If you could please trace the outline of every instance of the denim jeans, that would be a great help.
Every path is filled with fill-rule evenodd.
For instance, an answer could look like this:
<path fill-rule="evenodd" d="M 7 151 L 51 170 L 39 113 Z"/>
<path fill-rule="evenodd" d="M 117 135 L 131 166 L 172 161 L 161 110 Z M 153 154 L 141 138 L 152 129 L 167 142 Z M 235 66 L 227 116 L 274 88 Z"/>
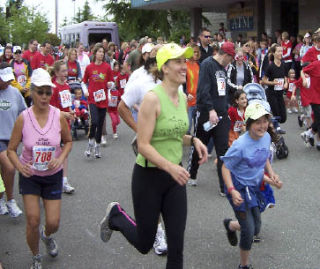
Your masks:
<path fill-rule="evenodd" d="M 188 134 L 191 134 L 191 129 L 195 120 L 196 108 L 196 106 L 190 106 L 192 107 L 188 107 L 188 113 L 189 125 Z"/>

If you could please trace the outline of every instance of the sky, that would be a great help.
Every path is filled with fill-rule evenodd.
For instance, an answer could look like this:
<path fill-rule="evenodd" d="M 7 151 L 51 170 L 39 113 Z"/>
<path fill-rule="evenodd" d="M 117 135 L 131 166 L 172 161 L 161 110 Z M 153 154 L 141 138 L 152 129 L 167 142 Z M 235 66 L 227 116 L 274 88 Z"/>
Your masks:
<path fill-rule="evenodd" d="M 51 32 L 55 32 L 55 0 L 24 0 L 24 4 L 31 7 L 34 6 L 38 8 L 36 9 L 46 16 L 50 23 L 51 27 Z M 74 4 L 75 6 L 75 12 L 77 12 L 78 8 L 83 8 L 85 0 L 74 0 L 76 1 L 68 0 L 58 0 L 58 25 L 60 26 L 63 22 L 63 21 L 66 16 L 69 22 L 74 16 Z M 107 2 L 105 1 L 88 0 L 93 15 L 97 16 L 101 16 L 105 15 L 105 10 L 101 7 Z M 6 0 L 0 0 L 0 6 L 5 7 Z"/>

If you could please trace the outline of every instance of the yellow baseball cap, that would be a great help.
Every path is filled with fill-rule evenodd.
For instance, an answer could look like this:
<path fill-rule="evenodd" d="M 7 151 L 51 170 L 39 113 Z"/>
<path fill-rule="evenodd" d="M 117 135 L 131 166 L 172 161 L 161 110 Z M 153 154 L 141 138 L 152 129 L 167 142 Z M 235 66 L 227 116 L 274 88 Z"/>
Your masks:
<path fill-rule="evenodd" d="M 253 102 L 254 103 L 249 104 L 246 109 L 245 114 L 245 120 L 246 122 L 249 118 L 253 120 L 256 120 L 265 115 L 270 115 L 270 113 L 266 110 L 262 104 Z"/>
<path fill-rule="evenodd" d="M 175 59 L 180 57 L 183 56 L 188 59 L 192 57 L 193 55 L 193 49 L 190 47 L 183 48 L 178 45 L 175 43 L 170 43 L 162 46 L 158 51 L 156 56 L 157 66 L 159 71 L 160 71 L 162 66 L 169 60 L 171 59 Z"/>

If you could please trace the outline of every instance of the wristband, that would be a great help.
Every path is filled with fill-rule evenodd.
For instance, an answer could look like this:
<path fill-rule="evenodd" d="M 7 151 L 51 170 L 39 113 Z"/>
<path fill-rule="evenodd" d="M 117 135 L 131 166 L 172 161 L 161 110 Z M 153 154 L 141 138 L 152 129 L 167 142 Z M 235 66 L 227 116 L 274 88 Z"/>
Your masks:
<path fill-rule="evenodd" d="M 196 137 L 195 136 L 191 136 L 191 141 L 190 142 L 191 146 L 194 146 L 194 140 Z"/>
<path fill-rule="evenodd" d="M 235 190 L 235 187 L 233 185 L 231 188 L 230 186 L 227 190 L 228 193 L 231 194 L 232 190 Z"/>

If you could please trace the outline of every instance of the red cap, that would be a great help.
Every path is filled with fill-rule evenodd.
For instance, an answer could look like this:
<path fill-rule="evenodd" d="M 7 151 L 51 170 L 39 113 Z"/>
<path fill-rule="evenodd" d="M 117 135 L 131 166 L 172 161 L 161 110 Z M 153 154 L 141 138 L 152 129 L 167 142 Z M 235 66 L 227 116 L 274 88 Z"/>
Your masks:
<path fill-rule="evenodd" d="M 234 44 L 232 42 L 226 41 L 228 42 L 224 42 L 221 47 L 222 50 L 226 53 L 233 57 L 235 56 L 235 51 Z"/>

